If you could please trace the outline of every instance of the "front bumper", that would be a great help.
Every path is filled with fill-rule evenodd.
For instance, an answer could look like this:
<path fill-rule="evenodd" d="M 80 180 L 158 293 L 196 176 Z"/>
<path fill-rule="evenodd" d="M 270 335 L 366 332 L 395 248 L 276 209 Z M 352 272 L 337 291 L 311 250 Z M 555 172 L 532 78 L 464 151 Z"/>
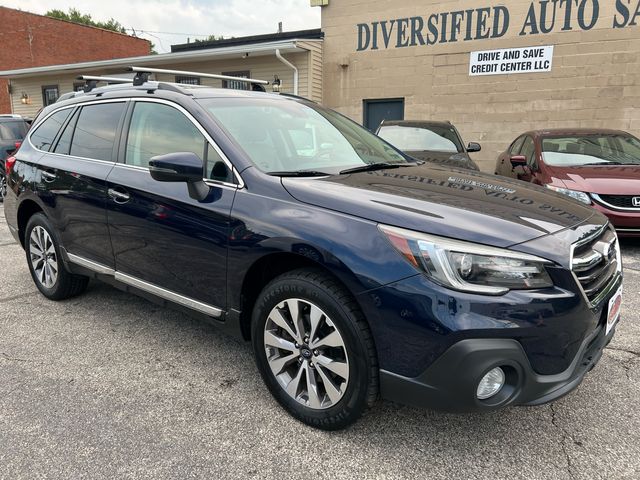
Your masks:
<path fill-rule="evenodd" d="M 616 230 L 619 236 L 624 237 L 635 237 L 640 236 L 640 210 L 626 210 L 628 211 L 615 210 L 599 203 L 594 203 L 594 208 L 608 217 L 609 220 Z"/>
<path fill-rule="evenodd" d="M 585 376 L 599 361 L 605 348 L 613 337 L 615 329 L 605 336 L 605 328 L 601 324 L 582 344 L 571 365 L 563 372 L 553 375 L 539 375 L 533 369 L 520 343 L 513 339 L 500 338 L 494 339 L 467 339 L 454 344 L 425 371 L 416 378 L 404 377 L 381 369 L 380 376 L 381 393 L 383 398 L 400 403 L 420 407 L 452 412 L 487 411 L 511 405 L 538 405 L 553 401 L 569 393 L 579 385 Z M 479 400 L 476 396 L 477 385 L 482 377 L 494 367 L 502 367 L 506 374 L 506 383 L 500 392 L 487 400 Z"/>

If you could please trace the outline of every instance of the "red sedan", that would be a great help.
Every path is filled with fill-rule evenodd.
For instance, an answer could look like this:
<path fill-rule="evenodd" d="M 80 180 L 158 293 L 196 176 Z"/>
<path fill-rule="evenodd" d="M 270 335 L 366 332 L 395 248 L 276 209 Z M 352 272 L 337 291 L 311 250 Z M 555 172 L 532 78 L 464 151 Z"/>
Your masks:
<path fill-rule="evenodd" d="M 600 129 L 557 129 L 526 132 L 521 135 L 498 157 L 495 173 L 544 186 L 592 206 L 608 216 L 620 236 L 640 236 L 640 140 L 626 132 Z"/>

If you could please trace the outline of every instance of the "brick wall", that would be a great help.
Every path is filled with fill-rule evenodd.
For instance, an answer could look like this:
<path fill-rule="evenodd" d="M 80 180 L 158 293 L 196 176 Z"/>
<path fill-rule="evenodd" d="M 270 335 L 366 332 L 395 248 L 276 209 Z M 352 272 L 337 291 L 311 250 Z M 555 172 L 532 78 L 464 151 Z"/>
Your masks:
<path fill-rule="evenodd" d="M 81 25 L 4 7 L 0 7 L 0 70 L 5 70 L 97 60 L 144 55 L 150 52 L 150 43 L 146 40 L 136 38 L 110 31 Z M 10 106 L 7 81 L 0 79 L 0 113 L 10 113 Z"/>
<path fill-rule="evenodd" d="M 551 12 L 555 3 L 558 7 L 555 25 L 548 34 L 519 34 L 533 5 L 539 24 L 541 2 L 485 0 L 450 1 L 408 0 L 401 2 L 382 0 L 332 0 L 322 10 L 322 27 L 325 34 L 323 72 L 323 98 L 326 105 L 339 110 L 359 122 L 363 122 L 363 99 L 405 97 L 405 119 L 449 120 L 457 125 L 466 141 L 480 141 L 483 151 L 473 155 L 483 170 L 492 172 L 496 158 L 518 134 L 529 129 L 563 127 L 600 127 L 619 128 L 640 136 L 640 15 L 635 22 L 631 20 L 639 0 L 609 0 L 573 2 L 574 8 L 567 16 L 563 7 L 567 2 L 548 2 L 547 27 L 551 26 Z M 393 30 L 388 48 L 358 51 L 358 24 L 421 16 L 425 21 L 424 33 L 428 33 L 427 20 L 433 14 L 501 6 L 507 6 L 510 14 L 510 28 L 502 38 L 466 40 L 459 35 L 458 41 L 396 48 L 398 30 Z M 469 77 L 470 51 L 543 45 L 555 45 L 552 72 Z M 598 22 L 587 31 L 578 26 L 578 4 L 585 4 L 583 22 L 589 22 L 594 2 L 599 6 Z M 563 30 L 567 17 L 572 30 Z M 614 22 L 627 24 L 622 28 L 613 28 Z M 629 16 L 626 21 L 620 4 L 625 7 Z M 462 31 L 466 26 L 466 18 L 461 21 Z M 378 32 L 378 44 L 384 41 Z"/>

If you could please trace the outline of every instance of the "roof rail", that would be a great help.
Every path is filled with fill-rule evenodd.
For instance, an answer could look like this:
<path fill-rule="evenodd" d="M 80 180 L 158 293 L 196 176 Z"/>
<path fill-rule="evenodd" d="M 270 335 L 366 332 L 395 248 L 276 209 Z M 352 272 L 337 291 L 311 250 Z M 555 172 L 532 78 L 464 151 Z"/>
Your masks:
<path fill-rule="evenodd" d="M 269 85 L 269 81 L 240 77 L 222 75 L 200 72 L 174 70 L 131 66 L 126 70 L 137 73 L 132 83 L 137 86 L 147 82 L 150 74 L 155 73 L 160 73 L 186 76 L 210 78 L 232 81 L 248 83 L 251 85 L 253 90 L 262 91 L 266 91 L 264 87 L 265 85 Z"/>
<path fill-rule="evenodd" d="M 84 93 L 88 93 L 97 88 L 98 82 L 119 83 L 130 83 L 134 81 L 131 79 L 114 77 L 98 76 L 85 75 L 81 75 L 75 78 L 79 80 L 84 80 L 86 83 L 82 90 Z"/>

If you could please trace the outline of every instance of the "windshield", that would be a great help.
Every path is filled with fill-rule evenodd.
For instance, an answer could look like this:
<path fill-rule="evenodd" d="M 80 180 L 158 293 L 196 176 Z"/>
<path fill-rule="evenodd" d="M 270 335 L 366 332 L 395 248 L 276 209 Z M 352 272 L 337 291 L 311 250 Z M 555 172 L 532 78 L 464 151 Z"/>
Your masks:
<path fill-rule="evenodd" d="M 26 124 L 22 121 L 9 121 L 7 122 L 0 122 L 0 140 L 22 140 L 26 133 Z"/>
<path fill-rule="evenodd" d="M 427 125 L 419 127 L 413 126 L 395 125 L 383 126 L 380 129 L 378 135 L 385 140 L 403 151 L 434 151 L 456 153 L 463 152 L 463 148 L 454 127 L 450 127 L 431 125 Z"/>
<path fill-rule="evenodd" d="M 551 137 L 542 139 L 542 152 L 545 163 L 551 166 L 565 167 L 570 166 L 584 166 L 596 164 L 640 165 L 640 141 L 631 135 L 612 134 L 610 135 L 590 135 L 563 137 Z"/>
<path fill-rule="evenodd" d="M 408 164 L 408 160 L 392 147 L 365 129 L 340 114 L 317 106 L 290 100 L 249 97 L 251 98 L 199 99 L 200 103 L 242 148 L 257 167 L 266 173 L 314 170 L 333 174 L 348 168 L 372 164 Z"/>

